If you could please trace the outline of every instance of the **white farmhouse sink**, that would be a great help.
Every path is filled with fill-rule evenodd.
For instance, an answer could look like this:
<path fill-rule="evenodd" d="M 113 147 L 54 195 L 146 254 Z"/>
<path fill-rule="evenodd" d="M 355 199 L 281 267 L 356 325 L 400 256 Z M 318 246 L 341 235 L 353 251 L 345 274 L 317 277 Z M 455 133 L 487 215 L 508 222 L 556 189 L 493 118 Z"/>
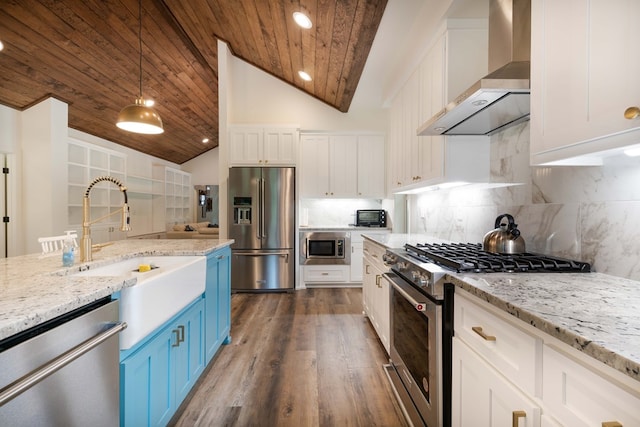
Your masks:
<path fill-rule="evenodd" d="M 138 257 L 73 274 L 77 276 L 102 276 L 137 277 L 136 285 L 122 289 L 120 299 L 120 320 L 127 322 L 128 327 L 120 333 L 120 350 L 126 350 L 133 346 L 154 330 L 172 317 L 205 291 L 206 269 L 206 256 L 147 256 Z M 140 264 L 149 264 L 158 267 L 147 272 L 137 272 Z"/>

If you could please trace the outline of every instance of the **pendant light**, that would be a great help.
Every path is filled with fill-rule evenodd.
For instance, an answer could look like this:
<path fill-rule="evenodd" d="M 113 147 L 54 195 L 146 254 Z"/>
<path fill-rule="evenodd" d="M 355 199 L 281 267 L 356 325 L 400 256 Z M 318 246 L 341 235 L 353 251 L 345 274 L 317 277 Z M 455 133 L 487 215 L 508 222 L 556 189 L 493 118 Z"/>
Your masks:
<path fill-rule="evenodd" d="M 160 117 L 155 110 L 146 105 L 142 93 L 142 11 L 141 0 L 139 0 L 139 31 L 138 35 L 139 41 L 139 95 L 134 104 L 129 105 L 122 109 L 119 114 L 116 125 L 120 128 L 127 131 L 144 134 L 160 134 L 164 132 L 162 121 Z"/>

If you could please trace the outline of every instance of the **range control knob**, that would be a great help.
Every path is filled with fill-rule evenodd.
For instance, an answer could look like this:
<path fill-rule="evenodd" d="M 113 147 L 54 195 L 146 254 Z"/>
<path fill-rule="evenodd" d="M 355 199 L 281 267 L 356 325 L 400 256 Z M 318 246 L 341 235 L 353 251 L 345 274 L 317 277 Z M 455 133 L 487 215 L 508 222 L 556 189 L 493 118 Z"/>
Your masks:
<path fill-rule="evenodd" d="M 404 271 L 408 270 L 409 266 L 409 263 L 405 261 L 406 262 L 398 262 L 396 265 L 396 269 L 397 267 L 398 271 Z"/>
<path fill-rule="evenodd" d="M 412 271 L 411 276 L 412 276 L 412 280 L 417 284 L 422 287 L 425 287 L 429 285 L 429 279 L 426 275 L 422 274 L 418 271 Z"/>
<path fill-rule="evenodd" d="M 397 256 L 393 254 L 389 253 L 385 253 L 384 255 L 383 253 L 383 261 L 387 266 L 395 264 L 397 260 Z"/>

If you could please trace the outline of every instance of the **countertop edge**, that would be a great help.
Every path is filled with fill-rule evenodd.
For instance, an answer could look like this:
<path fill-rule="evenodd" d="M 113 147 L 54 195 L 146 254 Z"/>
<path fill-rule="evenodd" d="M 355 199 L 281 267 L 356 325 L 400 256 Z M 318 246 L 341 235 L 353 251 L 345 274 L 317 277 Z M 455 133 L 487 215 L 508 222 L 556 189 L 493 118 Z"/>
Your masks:
<path fill-rule="evenodd" d="M 483 301 L 487 302 L 494 307 L 509 314 L 542 332 L 558 340 L 637 381 L 640 381 L 640 364 L 602 346 L 570 330 L 548 321 L 523 308 L 502 299 L 471 284 L 461 278 L 447 274 L 445 279 Z"/>

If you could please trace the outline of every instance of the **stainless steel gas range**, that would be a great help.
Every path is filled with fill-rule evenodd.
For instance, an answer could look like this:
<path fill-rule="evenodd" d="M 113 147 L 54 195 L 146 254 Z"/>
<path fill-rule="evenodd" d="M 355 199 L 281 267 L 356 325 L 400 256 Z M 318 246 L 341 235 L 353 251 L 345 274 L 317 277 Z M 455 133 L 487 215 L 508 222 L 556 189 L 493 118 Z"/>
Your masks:
<path fill-rule="evenodd" d="M 408 419 L 416 426 L 447 427 L 451 426 L 451 359 L 453 328 L 453 285 L 446 281 L 446 274 L 454 272 L 480 273 L 503 272 L 523 273 L 546 272 L 590 272 L 590 265 L 586 263 L 532 253 L 504 255 L 483 251 L 480 244 L 443 243 L 425 244 L 408 244 L 401 249 L 387 251 L 383 259 L 390 270 L 385 276 L 391 285 L 391 302 L 390 306 L 391 334 L 390 364 L 385 366 L 386 371 Z"/>

